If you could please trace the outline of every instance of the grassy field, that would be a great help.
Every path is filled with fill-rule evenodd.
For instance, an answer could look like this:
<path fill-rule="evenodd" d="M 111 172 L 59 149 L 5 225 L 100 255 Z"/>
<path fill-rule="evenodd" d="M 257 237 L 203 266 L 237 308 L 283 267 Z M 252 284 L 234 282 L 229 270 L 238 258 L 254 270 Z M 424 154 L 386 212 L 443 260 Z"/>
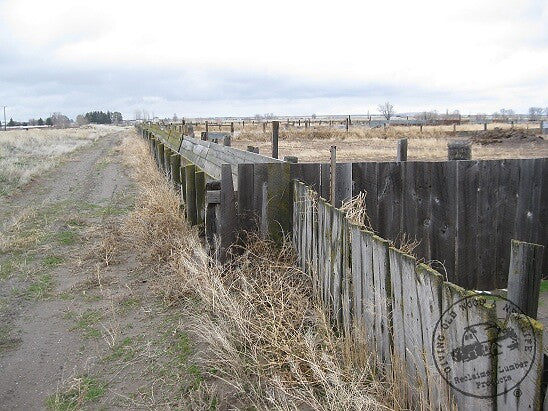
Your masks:
<path fill-rule="evenodd" d="M 97 126 L 89 126 L 80 128 L 58 129 L 11 130 L 6 132 L 0 132 L 0 197 L 10 193 L 14 190 L 28 183 L 34 177 L 59 164 L 67 154 L 87 145 L 110 132 L 108 128 Z"/>
<path fill-rule="evenodd" d="M 447 143 L 455 139 L 470 139 L 470 132 L 483 131 L 483 124 L 469 124 L 457 126 L 455 133 L 452 126 L 424 126 L 422 132 L 418 126 L 401 126 L 382 128 L 371 128 L 363 126 L 351 126 L 348 132 L 341 126 L 314 126 L 306 128 L 294 126 L 281 122 L 279 136 L 279 157 L 288 156 L 297 156 L 301 162 L 321 162 L 329 160 L 329 150 L 332 145 L 337 145 L 337 157 L 339 161 L 390 161 L 395 159 L 397 140 L 401 138 L 408 138 L 408 160 L 431 160 L 438 161 L 447 159 Z M 485 145 L 473 144 L 472 155 L 475 159 L 520 158 L 548 157 L 548 141 L 514 141 Z M 267 126 L 264 132 L 262 124 L 247 124 L 242 128 L 241 124 L 236 124 L 232 146 L 245 150 L 250 145 L 259 147 L 260 153 L 271 155 L 271 126 Z M 518 124 L 514 128 L 522 130 L 538 128 L 538 125 Z M 490 124 L 488 128 L 511 129 L 511 124 Z M 193 130 L 198 138 L 205 127 L 201 125 Z M 219 132 L 219 128 L 211 124 L 208 131 Z M 225 126 L 221 131 L 228 132 Z"/>

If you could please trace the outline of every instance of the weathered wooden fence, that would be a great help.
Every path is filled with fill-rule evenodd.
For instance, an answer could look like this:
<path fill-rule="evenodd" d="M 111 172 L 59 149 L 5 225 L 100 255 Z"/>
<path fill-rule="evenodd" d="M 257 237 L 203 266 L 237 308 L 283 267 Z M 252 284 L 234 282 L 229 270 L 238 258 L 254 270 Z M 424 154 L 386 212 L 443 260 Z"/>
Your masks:
<path fill-rule="evenodd" d="M 226 259 L 229 247 L 237 241 L 237 233 L 246 230 L 256 230 L 277 240 L 291 232 L 302 268 L 312 275 L 314 290 L 334 324 L 343 332 L 357 329 L 378 355 L 384 371 L 402 362 L 409 378 L 418 383 L 409 395 L 409 399 L 425 398 L 437 409 L 454 400 L 461 408 L 536 409 L 540 408 L 542 360 L 542 325 L 521 315 L 513 315 L 507 318 L 518 346 L 504 353 L 483 347 L 498 345 L 498 337 L 508 328 L 501 326 L 496 331 L 480 326 L 496 319 L 504 308 L 500 302 L 485 304 L 470 303 L 460 308 L 463 315 L 452 318 L 451 313 L 470 299 L 470 292 L 444 280 L 445 275 L 390 246 L 388 241 L 349 222 L 343 212 L 323 200 L 329 192 L 329 164 L 290 163 L 206 141 L 176 137 L 158 128 L 140 128 L 158 165 L 181 192 L 187 218 L 192 224 L 201 225 L 209 245 L 220 260 Z M 546 222 L 545 160 L 506 160 L 501 162 L 463 161 L 443 163 L 349 163 L 336 165 L 334 204 L 338 205 L 360 191 L 367 191 L 367 205 L 369 216 L 378 233 L 394 237 L 403 231 L 422 240 L 417 255 L 442 256 L 445 249 L 451 250 L 443 260 L 449 269 L 473 270 L 474 260 L 462 262 L 468 256 L 498 264 L 496 272 L 506 271 L 502 254 L 489 255 L 503 238 L 531 232 L 542 235 Z M 467 346 L 450 327 L 451 322 L 460 330 L 474 330 L 474 337 L 481 345 L 473 350 L 480 361 L 461 360 Z M 528 362 L 527 372 L 514 386 L 508 382 L 508 372 L 499 358 L 511 359 L 511 367 Z M 483 384 L 479 395 L 468 395 L 476 383 Z M 443 365 L 439 353 L 442 348 L 452 366 Z M 463 278 L 475 287 L 479 280 L 475 275 Z M 515 221 L 524 215 L 528 219 L 523 226 Z M 492 268 L 484 261 L 480 266 L 484 271 Z M 536 241 L 532 236 L 521 239 Z"/>
<path fill-rule="evenodd" d="M 501 410 L 538 409 L 542 408 L 541 387 L 543 363 L 542 326 L 533 319 L 514 314 L 507 317 L 507 323 L 495 331 L 481 325 L 495 323 L 503 308 L 500 301 L 489 304 L 460 287 L 445 281 L 439 272 L 390 246 L 387 241 L 349 222 L 343 212 L 333 207 L 303 183 L 294 181 L 293 240 L 302 269 L 311 274 L 315 295 L 319 298 L 334 324 L 343 332 L 357 331 L 374 350 L 384 371 L 389 372 L 393 364 L 402 364 L 408 378 L 416 384 L 409 394 L 410 399 L 422 397 L 436 409 L 442 409 L 453 401 L 462 409 L 497 409 Z M 503 336 L 511 330 L 515 346 L 502 346 Z M 466 334 L 465 330 L 474 330 L 473 339 L 469 341 Z M 509 372 L 520 365 L 528 369 Z M 458 358 L 462 350 L 468 354 L 464 359 Z M 495 344 L 497 349 L 485 348 L 487 344 Z"/>
<path fill-rule="evenodd" d="M 415 253 L 426 260 L 437 260 L 444 265 L 449 280 L 467 288 L 486 289 L 505 288 L 510 258 L 510 239 L 542 244 L 546 244 L 548 237 L 548 158 L 539 159 L 426 162 L 372 162 L 352 164 L 353 196 L 362 191 L 367 192 L 366 201 L 369 220 L 377 233 L 385 238 L 393 240 L 404 233 L 420 241 Z M 548 248 L 545 249 L 544 272 L 548 274 Z"/>

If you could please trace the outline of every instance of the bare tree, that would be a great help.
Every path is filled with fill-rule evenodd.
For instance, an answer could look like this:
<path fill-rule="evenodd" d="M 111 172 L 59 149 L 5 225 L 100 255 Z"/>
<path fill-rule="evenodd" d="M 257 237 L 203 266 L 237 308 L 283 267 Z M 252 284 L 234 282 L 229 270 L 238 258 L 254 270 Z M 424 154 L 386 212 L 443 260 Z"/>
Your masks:
<path fill-rule="evenodd" d="M 52 125 L 58 128 L 65 128 L 70 126 L 71 120 L 66 116 L 61 113 L 57 112 L 56 112 L 51 115 Z"/>
<path fill-rule="evenodd" d="M 538 120 L 542 114 L 543 110 L 541 107 L 530 107 L 529 110 L 529 119 L 532 120 Z"/>
<path fill-rule="evenodd" d="M 381 113 L 386 119 L 388 121 L 390 121 L 390 118 L 393 116 L 394 112 L 394 107 L 390 102 L 386 102 L 383 104 L 378 105 L 378 108 Z"/>

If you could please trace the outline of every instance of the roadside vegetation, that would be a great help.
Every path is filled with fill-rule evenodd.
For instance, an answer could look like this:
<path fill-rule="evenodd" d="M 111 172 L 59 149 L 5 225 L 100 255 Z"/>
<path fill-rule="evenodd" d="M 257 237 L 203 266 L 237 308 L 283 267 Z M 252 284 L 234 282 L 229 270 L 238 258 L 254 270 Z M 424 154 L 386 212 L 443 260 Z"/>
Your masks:
<path fill-rule="evenodd" d="M 91 127 L 80 128 L 58 129 L 11 130 L 6 132 L 0 132 L 0 197 L 10 193 L 15 189 L 27 184 L 34 177 L 57 165 L 63 160 L 65 155 L 89 144 L 112 131 L 105 128 Z"/>

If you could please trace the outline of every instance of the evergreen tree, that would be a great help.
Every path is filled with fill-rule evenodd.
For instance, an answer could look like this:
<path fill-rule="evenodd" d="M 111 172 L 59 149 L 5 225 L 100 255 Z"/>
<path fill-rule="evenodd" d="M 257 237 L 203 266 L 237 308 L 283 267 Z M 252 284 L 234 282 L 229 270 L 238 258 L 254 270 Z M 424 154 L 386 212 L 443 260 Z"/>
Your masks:
<path fill-rule="evenodd" d="M 40 117 L 37 121 L 37 125 L 39 126 L 43 126 L 44 124 L 44 120 L 41 118 Z"/>
<path fill-rule="evenodd" d="M 15 126 L 16 124 L 12 118 L 11 117 L 9 123 L 8 121 L 8 126 L 11 127 Z"/>
<path fill-rule="evenodd" d="M 52 126 L 53 124 L 52 118 L 50 117 L 49 116 L 46 120 L 46 125 L 48 126 Z"/>

